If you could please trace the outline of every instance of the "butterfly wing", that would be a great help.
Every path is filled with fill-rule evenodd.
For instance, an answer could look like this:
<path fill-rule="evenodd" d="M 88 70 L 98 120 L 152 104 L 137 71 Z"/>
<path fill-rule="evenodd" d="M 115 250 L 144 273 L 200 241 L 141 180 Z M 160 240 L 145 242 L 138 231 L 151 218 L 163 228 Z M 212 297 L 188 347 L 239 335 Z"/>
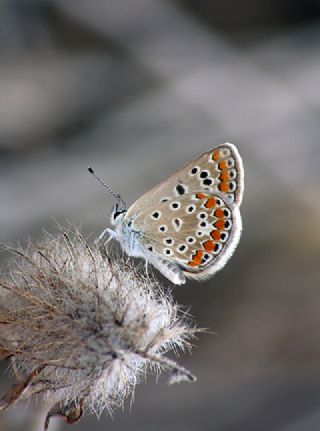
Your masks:
<path fill-rule="evenodd" d="M 224 196 L 226 200 L 239 206 L 241 205 L 243 193 L 244 183 L 243 165 L 241 157 L 237 149 L 233 144 L 225 143 L 205 153 L 190 162 L 181 169 L 153 188 L 144 194 L 138 199 L 134 203 L 128 210 L 128 216 L 144 210 L 166 199 L 170 200 L 182 196 L 183 194 L 200 191 L 208 193 L 218 193 Z"/>
<path fill-rule="evenodd" d="M 231 144 L 223 144 L 207 152 L 189 163 L 183 168 L 143 195 L 128 209 L 125 219 L 130 220 L 132 231 L 139 232 L 141 245 L 145 250 L 145 258 L 167 277 L 176 284 L 185 283 L 185 277 L 201 279 L 208 277 L 224 266 L 238 244 L 241 232 L 241 218 L 239 208 L 242 200 L 243 190 L 243 167 L 241 158 L 235 146 Z"/>

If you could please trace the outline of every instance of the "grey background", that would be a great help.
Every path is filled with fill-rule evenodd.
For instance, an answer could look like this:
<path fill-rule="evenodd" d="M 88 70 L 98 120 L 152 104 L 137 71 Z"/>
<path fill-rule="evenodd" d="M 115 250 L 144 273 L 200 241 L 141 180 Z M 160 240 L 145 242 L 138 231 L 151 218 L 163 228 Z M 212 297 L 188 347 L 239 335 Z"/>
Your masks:
<path fill-rule="evenodd" d="M 42 227 L 54 231 L 55 219 L 61 223 L 70 220 L 88 234 L 97 235 L 106 225 L 113 201 L 85 170 L 89 163 L 129 203 L 192 158 L 221 142 L 230 141 L 237 145 L 244 159 L 246 191 L 242 208 L 244 231 L 237 251 L 224 270 L 205 283 L 189 283 L 173 290 L 177 301 L 189 307 L 199 326 L 209 328 L 214 334 L 200 335 L 191 356 L 182 354 L 179 361 L 198 376 L 197 384 L 167 387 L 163 378 L 157 385 L 153 377 L 136 389 L 134 406 L 127 402 L 124 411 L 116 411 L 112 420 L 106 413 L 101 418 L 87 417 L 72 429 L 148 430 L 259 431 L 313 431 L 320 428 L 320 358 L 319 315 L 320 209 L 320 5 L 318 1 L 230 1 L 92 0 L 17 0 L 0 2 L 0 241 L 11 241 L 40 237 Z M 0 431 L 37 430 L 30 405 L 22 405 L 0 417 Z M 10 383 L 3 363 L 1 391 Z M 67 425 L 53 420 L 52 429 L 70 429 Z"/>

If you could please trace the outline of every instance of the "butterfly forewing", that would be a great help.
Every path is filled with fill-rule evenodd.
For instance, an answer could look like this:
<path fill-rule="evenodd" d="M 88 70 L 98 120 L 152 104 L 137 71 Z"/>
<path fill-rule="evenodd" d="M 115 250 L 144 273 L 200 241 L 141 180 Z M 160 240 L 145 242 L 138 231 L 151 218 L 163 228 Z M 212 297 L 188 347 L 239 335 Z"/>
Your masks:
<path fill-rule="evenodd" d="M 227 143 L 219 146 L 207 152 L 190 162 L 183 168 L 175 173 L 143 195 L 128 209 L 128 216 L 144 210 L 166 199 L 171 200 L 188 193 L 200 191 L 208 193 L 216 193 L 223 194 L 228 201 L 240 206 L 242 200 L 243 190 L 243 172 L 242 161 L 237 149 L 234 145 Z"/>

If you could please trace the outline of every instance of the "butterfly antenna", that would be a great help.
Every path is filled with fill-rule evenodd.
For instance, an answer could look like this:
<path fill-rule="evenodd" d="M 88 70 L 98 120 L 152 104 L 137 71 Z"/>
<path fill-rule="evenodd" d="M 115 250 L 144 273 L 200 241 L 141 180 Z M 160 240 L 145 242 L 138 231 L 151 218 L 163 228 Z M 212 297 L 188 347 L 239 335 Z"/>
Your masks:
<path fill-rule="evenodd" d="M 99 176 L 98 177 L 90 165 L 88 168 L 89 173 L 90 173 L 103 185 L 121 206 L 124 209 L 126 209 L 126 205 L 124 201 L 121 199 L 120 195 L 116 194 L 110 187 L 101 180 Z"/>

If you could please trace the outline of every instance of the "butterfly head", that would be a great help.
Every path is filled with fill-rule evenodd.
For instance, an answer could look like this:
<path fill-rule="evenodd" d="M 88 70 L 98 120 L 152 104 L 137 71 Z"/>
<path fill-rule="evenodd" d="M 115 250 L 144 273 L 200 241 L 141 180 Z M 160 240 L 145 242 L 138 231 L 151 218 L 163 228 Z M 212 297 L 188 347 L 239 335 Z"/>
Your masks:
<path fill-rule="evenodd" d="M 110 218 L 110 223 L 114 226 L 115 226 L 122 222 L 123 219 L 127 211 L 126 206 L 124 202 L 120 197 L 121 196 L 117 196 L 117 200 L 115 205 L 111 213 Z"/>

